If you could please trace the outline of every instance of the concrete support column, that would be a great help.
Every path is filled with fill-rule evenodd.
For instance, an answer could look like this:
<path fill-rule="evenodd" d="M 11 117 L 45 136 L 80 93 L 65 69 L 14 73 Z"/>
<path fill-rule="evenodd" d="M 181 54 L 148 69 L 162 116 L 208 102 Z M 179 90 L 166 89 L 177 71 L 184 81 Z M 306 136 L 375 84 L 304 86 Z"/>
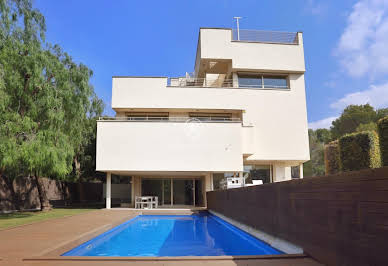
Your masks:
<path fill-rule="evenodd" d="M 303 164 L 302 162 L 299 166 L 300 177 L 302 180 L 303 176 Z"/>
<path fill-rule="evenodd" d="M 106 177 L 106 208 L 109 209 L 111 208 L 111 173 L 109 172 L 107 172 Z"/>
<path fill-rule="evenodd" d="M 238 87 L 239 87 L 238 81 L 238 77 L 237 73 L 233 73 L 232 77 L 233 79 L 233 87 L 237 88 Z"/>
<path fill-rule="evenodd" d="M 135 178 L 133 175 L 131 178 L 131 205 L 134 209 L 135 207 Z"/>
<path fill-rule="evenodd" d="M 282 181 L 291 180 L 291 167 L 286 165 L 283 163 L 277 163 L 273 165 L 273 182 L 280 182 Z"/>
<path fill-rule="evenodd" d="M 245 187 L 245 180 L 243 174 L 243 172 L 239 172 L 239 178 L 241 182 L 243 187 Z"/>

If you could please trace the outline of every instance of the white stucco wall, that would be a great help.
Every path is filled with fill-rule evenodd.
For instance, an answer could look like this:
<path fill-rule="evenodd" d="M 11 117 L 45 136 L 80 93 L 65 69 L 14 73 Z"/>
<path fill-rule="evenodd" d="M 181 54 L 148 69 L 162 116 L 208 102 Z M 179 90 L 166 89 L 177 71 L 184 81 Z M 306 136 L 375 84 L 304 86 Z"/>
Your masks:
<path fill-rule="evenodd" d="M 290 90 L 255 89 L 233 88 L 167 87 L 167 78 L 113 78 L 113 87 L 112 107 L 118 111 L 123 108 L 194 109 L 192 110 L 207 109 L 244 110 L 243 117 L 243 125 L 254 125 L 254 141 L 249 145 L 245 142 L 244 147 L 251 147 L 253 153 L 247 160 L 284 160 L 305 161 L 309 159 L 308 130 L 304 80 L 304 74 L 289 74 Z"/>
<path fill-rule="evenodd" d="M 201 59 L 232 59 L 232 69 L 244 69 L 270 71 L 301 72 L 305 72 L 303 39 L 302 33 L 298 33 L 299 44 L 279 44 L 265 43 L 232 41 L 231 29 L 201 29 L 200 31 Z"/>
<path fill-rule="evenodd" d="M 203 171 L 237 172 L 243 170 L 241 135 L 241 123 L 191 123 L 157 122 L 102 121 L 97 123 L 97 152 L 96 165 L 97 171 L 183 171 L 190 171 L 194 172 Z"/>

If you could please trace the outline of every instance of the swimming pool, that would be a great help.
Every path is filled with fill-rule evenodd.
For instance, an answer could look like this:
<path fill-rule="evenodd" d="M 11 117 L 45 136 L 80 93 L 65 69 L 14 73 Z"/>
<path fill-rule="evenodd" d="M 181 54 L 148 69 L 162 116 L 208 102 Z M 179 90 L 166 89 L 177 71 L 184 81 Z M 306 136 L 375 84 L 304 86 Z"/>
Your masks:
<path fill-rule="evenodd" d="M 210 256 L 233 255 L 257 255 L 284 254 L 279 251 L 230 224 L 216 216 L 206 213 L 205 214 L 187 215 L 140 215 L 98 236 L 63 254 L 62 256 Z"/>

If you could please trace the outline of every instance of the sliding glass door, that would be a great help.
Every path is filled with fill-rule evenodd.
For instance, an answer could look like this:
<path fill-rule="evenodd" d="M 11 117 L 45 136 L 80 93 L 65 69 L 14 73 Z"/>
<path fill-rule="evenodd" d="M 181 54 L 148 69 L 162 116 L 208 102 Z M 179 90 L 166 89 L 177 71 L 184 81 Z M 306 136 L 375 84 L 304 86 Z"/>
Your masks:
<path fill-rule="evenodd" d="M 172 205 L 171 199 L 172 201 L 171 184 L 171 179 L 163 179 L 163 196 L 162 205 Z"/>
<path fill-rule="evenodd" d="M 171 206 L 204 206 L 203 193 L 203 184 L 202 179 L 196 178 L 187 179 L 185 178 L 142 178 L 141 187 L 141 196 L 158 196 L 159 205 L 166 207 Z"/>
<path fill-rule="evenodd" d="M 189 180 L 183 179 L 174 179 L 173 182 L 173 201 L 174 205 L 194 205 L 193 194 L 193 179 L 187 179 Z"/>

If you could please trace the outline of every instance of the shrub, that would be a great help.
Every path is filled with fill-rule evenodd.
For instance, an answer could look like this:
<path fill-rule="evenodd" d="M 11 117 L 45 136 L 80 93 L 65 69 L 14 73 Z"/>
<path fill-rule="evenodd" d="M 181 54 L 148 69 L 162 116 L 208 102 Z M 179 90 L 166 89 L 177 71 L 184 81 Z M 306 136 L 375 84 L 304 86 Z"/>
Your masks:
<path fill-rule="evenodd" d="M 326 175 L 333 174 L 340 172 L 339 155 L 338 139 L 329 143 L 325 145 L 324 152 L 325 169 Z"/>
<path fill-rule="evenodd" d="M 381 158 L 380 153 L 379 142 L 377 133 L 370 131 L 366 131 L 364 132 L 348 134 L 344 136 L 339 139 L 339 146 L 340 168 L 343 171 L 350 171 L 363 169 L 368 168 L 374 168 L 381 167 Z"/>
<path fill-rule="evenodd" d="M 379 136 L 380 146 L 382 161 L 382 165 L 384 166 L 388 166 L 388 116 L 386 116 L 378 121 L 378 132 Z"/>

